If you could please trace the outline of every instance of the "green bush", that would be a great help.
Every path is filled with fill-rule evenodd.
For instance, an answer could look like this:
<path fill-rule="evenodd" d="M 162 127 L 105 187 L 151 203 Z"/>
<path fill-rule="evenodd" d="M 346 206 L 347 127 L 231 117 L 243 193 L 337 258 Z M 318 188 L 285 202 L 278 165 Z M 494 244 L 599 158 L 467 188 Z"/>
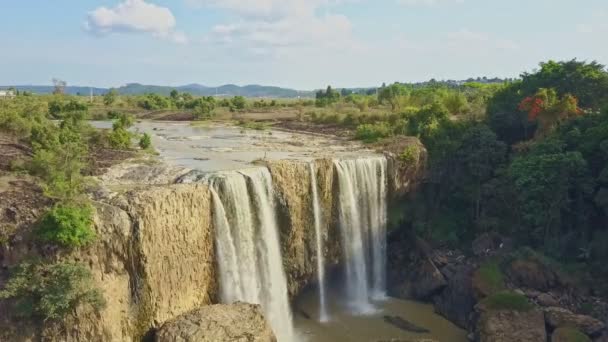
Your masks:
<path fill-rule="evenodd" d="M 419 152 L 418 147 L 413 145 L 408 145 L 399 156 L 399 160 L 407 164 L 412 164 L 417 163 L 419 156 Z"/>
<path fill-rule="evenodd" d="M 151 147 L 151 137 L 148 133 L 144 133 L 141 137 L 139 143 L 140 148 L 145 150 Z"/>
<path fill-rule="evenodd" d="M 23 317 L 37 317 L 46 320 L 60 319 L 80 305 L 87 304 L 98 310 L 105 306 L 105 301 L 100 291 L 92 286 L 91 272 L 81 264 L 63 262 L 54 264 L 22 263 L 12 273 L 4 289 L 0 291 L 0 298 L 13 300 L 9 302 L 14 306 L 14 312 Z"/>
<path fill-rule="evenodd" d="M 95 235 L 91 227 L 92 223 L 92 216 L 93 212 L 91 206 L 87 204 L 82 205 L 70 204 L 59 204 L 46 213 L 41 220 L 38 230 L 39 237 L 44 241 L 58 244 L 65 247 L 71 248 L 84 246 L 93 241 Z"/>
<path fill-rule="evenodd" d="M 358 126 L 355 135 L 356 139 L 364 141 L 366 143 L 372 143 L 377 141 L 383 138 L 389 137 L 392 132 L 390 127 L 385 123 L 377 123 L 373 124 L 364 124 Z"/>
<path fill-rule="evenodd" d="M 479 269 L 475 272 L 474 280 L 478 287 L 486 294 L 491 294 L 496 293 L 505 289 L 504 276 L 497 262 L 487 262 L 482 264 Z"/>
<path fill-rule="evenodd" d="M 108 136 L 108 140 L 112 148 L 119 149 L 129 149 L 131 145 L 131 140 L 132 136 L 130 132 L 123 128 L 117 128 L 112 131 Z"/>
<path fill-rule="evenodd" d="M 491 295 L 480 302 L 488 309 L 495 310 L 524 311 L 530 311 L 535 307 L 528 300 L 525 296 L 513 292 L 507 291 L 502 291 Z"/>

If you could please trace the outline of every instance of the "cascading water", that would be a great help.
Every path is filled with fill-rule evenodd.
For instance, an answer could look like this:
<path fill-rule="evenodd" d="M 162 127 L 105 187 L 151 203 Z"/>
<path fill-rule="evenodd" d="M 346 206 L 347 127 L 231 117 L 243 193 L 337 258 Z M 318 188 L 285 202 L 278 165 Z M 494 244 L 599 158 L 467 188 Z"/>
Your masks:
<path fill-rule="evenodd" d="M 281 257 L 271 176 L 267 168 L 256 168 L 221 174 L 210 179 L 214 203 L 214 216 L 222 301 L 229 303 L 240 301 L 260 304 L 280 342 L 289 342 L 294 340 L 292 316 L 288 300 L 287 285 Z"/>
<path fill-rule="evenodd" d="M 386 292 L 386 236 L 387 208 L 386 204 L 387 190 L 387 160 L 383 157 L 371 157 L 358 159 L 333 161 L 337 173 L 339 186 L 339 219 L 343 245 L 346 271 L 346 287 L 350 302 L 356 311 L 367 312 L 372 310 L 370 298 L 380 299 L 384 297 Z"/>
<path fill-rule="evenodd" d="M 317 268 L 319 295 L 319 320 L 325 323 L 328 319 L 325 294 L 325 280 L 324 257 L 323 252 L 322 219 L 322 214 L 320 206 L 317 184 L 317 176 L 315 167 L 313 163 L 309 163 L 309 167 L 311 180 L 312 195 L 312 206 L 313 210 L 316 239 Z"/>

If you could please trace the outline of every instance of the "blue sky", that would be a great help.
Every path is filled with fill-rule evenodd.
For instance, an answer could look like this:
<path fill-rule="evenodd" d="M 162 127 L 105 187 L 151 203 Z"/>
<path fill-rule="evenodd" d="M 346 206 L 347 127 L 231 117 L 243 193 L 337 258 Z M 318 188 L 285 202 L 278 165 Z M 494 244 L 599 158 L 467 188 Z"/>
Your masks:
<path fill-rule="evenodd" d="M 275 85 L 303 89 L 319 88 L 329 84 L 339 87 L 372 86 L 386 82 L 437 79 L 460 79 L 472 76 L 513 77 L 524 71 L 533 69 L 542 60 L 575 58 L 608 63 L 608 0 L 261 0 L 22 0 L 3 3 L 0 9 L 0 34 L 3 40 L 0 55 L 0 85 L 49 84 L 54 77 L 63 79 L 72 85 L 118 86 L 131 82 L 168 85 L 199 83 L 213 86 L 226 83 Z"/>

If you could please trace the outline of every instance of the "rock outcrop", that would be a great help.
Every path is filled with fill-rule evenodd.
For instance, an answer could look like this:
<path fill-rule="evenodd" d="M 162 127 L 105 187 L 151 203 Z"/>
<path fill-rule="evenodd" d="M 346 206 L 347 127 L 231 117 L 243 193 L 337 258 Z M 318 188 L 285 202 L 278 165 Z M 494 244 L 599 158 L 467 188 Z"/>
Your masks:
<path fill-rule="evenodd" d="M 572 327 L 577 329 L 590 336 L 594 336 L 600 334 L 605 327 L 605 324 L 601 321 L 589 316 L 576 314 L 566 309 L 557 307 L 544 308 L 546 324 L 551 328 L 568 327 Z"/>
<path fill-rule="evenodd" d="M 309 166 L 306 162 L 289 161 L 274 161 L 266 163 L 272 175 L 276 194 L 278 198 L 279 223 L 282 245 L 282 252 L 290 297 L 294 298 L 309 282 L 316 281 L 317 274 L 316 269 L 316 240 L 314 225 L 314 214 L 312 210 L 311 176 Z M 324 255 L 327 269 L 337 265 L 342 256 L 342 252 L 338 228 L 333 209 L 334 205 L 334 194 L 333 186 L 334 174 L 332 161 L 328 159 L 320 159 L 315 161 L 321 211 L 326 214 L 322 221 Z"/>
<path fill-rule="evenodd" d="M 556 329 L 552 334 L 551 337 L 551 342 L 591 342 L 590 338 L 581 332 L 573 328 L 564 327 Z"/>
<path fill-rule="evenodd" d="M 268 323 L 262 314 L 261 307 L 257 305 L 242 303 L 235 303 L 230 305 L 216 305 L 206 306 L 189 312 L 167 322 L 157 331 L 155 339 L 158 342 L 276 342 L 276 339 Z"/>
<path fill-rule="evenodd" d="M 547 338 L 542 311 L 537 310 L 523 311 L 501 310 L 484 310 L 481 314 L 477 326 L 477 334 L 479 342 L 546 342 Z"/>

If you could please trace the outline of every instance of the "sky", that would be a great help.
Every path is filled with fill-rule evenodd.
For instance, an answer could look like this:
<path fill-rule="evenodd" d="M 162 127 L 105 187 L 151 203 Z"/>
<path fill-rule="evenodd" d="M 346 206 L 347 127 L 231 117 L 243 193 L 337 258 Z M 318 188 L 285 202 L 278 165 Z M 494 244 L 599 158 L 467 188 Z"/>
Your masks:
<path fill-rule="evenodd" d="M 495 77 L 517 77 L 522 71 L 532 71 L 541 61 L 578 59 L 608 64 L 608 0 L 51 0 L 20 0 L 0 3 L 0 85 L 51 84 L 51 78 L 63 79 L 70 85 L 109 87 L 137 83 L 175 86 L 196 83 L 212 86 L 224 84 L 261 84 L 303 89 L 321 88 L 329 84 L 335 87 L 359 87 L 376 86 L 382 83 L 422 81 L 432 79 L 463 79 L 480 76 Z"/>

